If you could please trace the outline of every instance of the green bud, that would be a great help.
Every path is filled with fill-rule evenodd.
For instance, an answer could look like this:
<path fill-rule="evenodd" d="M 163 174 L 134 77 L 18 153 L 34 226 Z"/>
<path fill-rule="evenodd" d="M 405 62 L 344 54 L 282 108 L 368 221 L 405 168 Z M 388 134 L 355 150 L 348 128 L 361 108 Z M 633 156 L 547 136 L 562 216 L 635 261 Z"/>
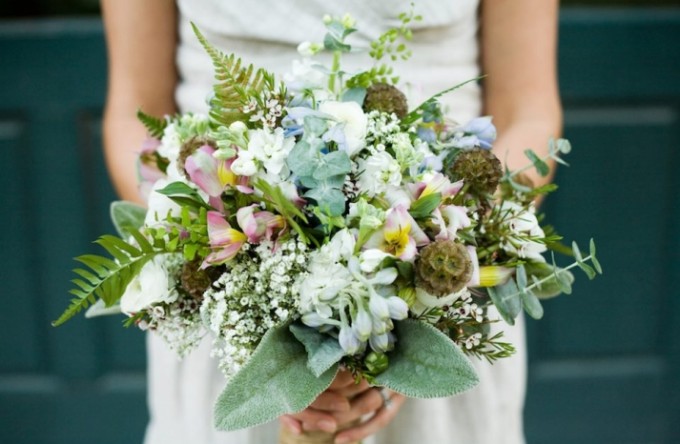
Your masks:
<path fill-rule="evenodd" d="M 411 287 L 406 287 L 401 289 L 400 289 L 398 293 L 398 297 L 405 301 L 409 307 L 412 307 L 416 300 L 416 292 L 415 288 Z"/>
<path fill-rule="evenodd" d="M 388 368 L 389 362 L 388 358 L 386 354 L 373 351 L 368 354 L 364 360 L 364 364 L 367 370 L 373 375 L 377 375 L 383 372 Z"/>

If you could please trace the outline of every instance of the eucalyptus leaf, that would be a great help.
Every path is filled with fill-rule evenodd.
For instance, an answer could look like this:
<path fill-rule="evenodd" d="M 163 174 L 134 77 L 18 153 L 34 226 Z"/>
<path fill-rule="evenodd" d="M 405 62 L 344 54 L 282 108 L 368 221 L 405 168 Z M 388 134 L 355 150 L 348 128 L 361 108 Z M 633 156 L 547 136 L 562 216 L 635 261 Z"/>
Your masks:
<path fill-rule="evenodd" d="M 593 255 L 591 255 L 591 259 L 590 259 L 595 269 L 599 274 L 603 274 L 603 270 L 597 258 Z"/>
<path fill-rule="evenodd" d="M 144 222 L 147 210 L 143 207 L 128 201 L 113 201 L 110 206 L 110 214 L 112 222 L 120 237 L 124 239 L 129 236 L 128 231 L 124 228 L 131 228 L 137 230 L 141 228 Z"/>
<path fill-rule="evenodd" d="M 503 284 L 492 287 L 488 287 L 487 290 L 492 301 L 498 310 L 504 321 L 510 325 L 514 325 L 515 319 L 519 314 L 522 308 L 520 294 L 516 282 L 512 279 L 510 279 Z"/>
<path fill-rule="evenodd" d="M 540 319 L 544 316 L 544 311 L 540 301 L 536 295 L 531 291 L 522 291 L 521 294 L 522 305 L 526 313 L 534 319 Z"/>
<path fill-rule="evenodd" d="M 327 211 L 330 216 L 338 216 L 344 213 L 345 207 L 345 196 L 342 191 L 334 187 L 328 186 L 328 184 L 322 181 L 317 188 L 311 189 L 304 194 L 304 196 L 314 199 L 319 207 Z"/>
<path fill-rule="evenodd" d="M 303 121 L 304 123 L 304 128 L 305 138 L 314 137 L 319 137 L 327 131 L 328 127 L 327 121 L 325 119 L 315 116 L 309 115 L 304 117 Z"/>
<path fill-rule="evenodd" d="M 329 387 L 338 369 L 336 364 L 317 378 L 307 366 L 307 354 L 304 347 L 291 332 L 288 325 L 284 324 L 270 329 L 265 335 L 250 359 L 239 372 L 230 379 L 216 402 L 214 413 L 215 426 L 219 430 L 231 431 L 251 427 L 271 421 L 284 414 L 297 412 L 309 406 L 319 394 Z"/>
<path fill-rule="evenodd" d="M 520 290 L 523 290 L 527 285 L 527 277 L 526 270 L 523 264 L 521 264 L 516 267 L 516 282 Z"/>
<path fill-rule="evenodd" d="M 526 149 L 524 152 L 526 156 L 530 159 L 534 167 L 539 174 L 544 177 L 549 173 L 549 167 L 534 151 L 530 149 Z"/>
<path fill-rule="evenodd" d="M 319 154 L 311 144 L 305 141 L 299 141 L 293 148 L 289 154 L 286 162 L 291 171 L 298 176 L 303 177 L 312 175 L 318 163 Z"/>
<path fill-rule="evenodd" d="M 571 283 L 573 283 L 575 279 L 572 273 L 566 270 L 559 268 L 556 271 L 552 265 L 545 263 L 529 263 L 524 265 L 527 273 L 534 281 L 545 279 L 548 279 L 538 286 L 533 288 L 532 291 L 539 299 L 547 299 L 558 296 L 561 292 L 560 286 L 554 277 L 555 271 L 561 275 Z"/>
<path fill-rule="evenodd" d="M 318 180 L 328 179 L 334 176 L 342 176 L 342 182 L 344 185 L 345 175 L 351 172 L 351 162 L 346 152 L 342 151 L 334 151 L 320 157 L 317 167 L 313 173 L 313 177 Z"/>
<path fill-rule="evenodd" d="M 342 102 L 355 102 L 361 106 L 363 106 L 367 91 L 366 88 L 356 87 L 355 88 L 351 88 L 346 91 L 345 92 L 342 97 Z"/>
<path fill-rule="evenodd" d="M 340 360 L 345 354 L 337 339 L 329 335 L 321 333 L 315 329 L 301 324 L 291 324 L 290 329 L 293 334 L 304 346 L 307 352 L 307 366 L 317 378 L 320 376 Z"/>
<path fill-rule="evenodd" d="M 579 248 L 576 242 L 574 240 L 572 243 L 572 251 L 574 256 L 576 260 L 580 262 L 583 261 L 583 258 Z"/>
<path fill-rule="evenodd" d="M 593 268 L 584 262 L 578 261 L 577 264 L 582 271 L 587 275 L 590 280 L 593 280 L 596 276 L 597 274 Z"/>
<path fill-rule="evenodd" d="M 415 320 L 395 321 L 396 348 L 388 354 L 390 364 L 386 370 L 375 378 L 376 384 L 410 397 L 423 398 L 445 397 L 459 394 L 474 387 L 479 381 L 473 366 L 452 340 L 430 324 Z"/>

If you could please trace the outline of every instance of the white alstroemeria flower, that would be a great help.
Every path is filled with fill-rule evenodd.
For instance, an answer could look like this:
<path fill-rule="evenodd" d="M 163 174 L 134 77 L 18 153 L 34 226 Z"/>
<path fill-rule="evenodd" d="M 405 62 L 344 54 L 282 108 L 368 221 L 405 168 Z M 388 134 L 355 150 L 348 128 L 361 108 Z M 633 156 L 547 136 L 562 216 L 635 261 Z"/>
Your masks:
<path fill-rule="evenodd" d="M 156 257 L 151 261 L 147 262 L 142 268 L 139 274 L 130 282 L 120 300 L 121 311 L 129 315 L 136 313 L 158 303 L 170 303 L 175 301 L 179 295 L 174 287 L 175 283 L 170 277 L 165 264 L 165 255 Z"/>
<path fill-rule="evenodd" d="M 471 221 L 467 213 L 467 208 L 465 207 L 453 205 L 447 205 L 437 209 L 433 212 L 434 220 L 439 226 L 440 230 L 435 239 L 438 240 L 455 240 L 457 237 L 457 232 L 459 229 L 468 227 L 471 225 Z"/>
<path fill-rule="evenodd" d="M 174 217 L 181 215 L 181 207 L 168 197 L 156 191 L 163 189 L 171 182 L 166 179 L 159 179 L 154 184 L 148 198 L 147 205 L 148 209 L 144 221 L 144 226 L 149 227 L 159 226 L 159 224 L 163 224 L 168 214 Z"/>
<path fill-rule="evenodd" d="M 506 219 L 506 223 L 512 233 L 508 239 L 500 246 L 507 252 L 515 255 L 520 258 L 530 259 L 535 261 L 544 262 L 545 258 L 540 254 L 548 250 L 544 243 L 538 242 L 532 239 L 545 238 L 544 232 L 541 228 L 535 215 L 533 207 L 527 210 L 515 202 L 506 201 L 501 205 L 500 214 L 505 214 L 509 211 L 512 216 Z"/>
<path fill-rule="evenodd" d="M 379 152 L 370 156 L 366 159 L 359 159 L 358 163 L 358 167 L 360 174 L 357 181 L 357 185 L 361 193 L 365 194 L 370 197 L 383 193 L 390 187 L 398 187 L 402 181 L 401 169 L 397 161 L 388 152 Z"/>
<path fill-rule="evenodd" d="M 326 101 L 319 106 L 319 111 L 332 117 L 334 120 L 329 122 L 332 131 L 335 125 L 342 125 L 342 133 L 344 136 L 344 144 L 340 143 L 342 149 L 346 150 L 348 156 L 352 157 L 365 147 L 365 140 L 367 132 L 368 120 L 366 115 L 359 104 L 355 102 L 348 102 Z"/>

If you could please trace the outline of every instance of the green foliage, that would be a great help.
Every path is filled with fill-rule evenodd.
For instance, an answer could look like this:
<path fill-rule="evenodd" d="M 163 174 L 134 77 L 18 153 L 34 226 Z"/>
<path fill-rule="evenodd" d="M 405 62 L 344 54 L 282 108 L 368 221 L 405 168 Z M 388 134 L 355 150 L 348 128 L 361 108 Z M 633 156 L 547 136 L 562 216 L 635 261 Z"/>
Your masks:
<path fill-rule="evenodd" d="M 330 216 L 339 216 L 345 211 L 345 196 L 342 190 L 346 176 L 351 170 L 351 163 L 347 154 L 343 151 L 333 151 L 324 155 L 320 149 L 323 145 L 319 145 L 318 140 L 301 140 L 295 146 L 287 159 L 287 163 L 292 172 L 299 177 L 301 184 L 309 189 L 304 196 L 315 200 L 318 206 Z M 312 133 L 316 130 L 323 120 L 314 118 L 305 118 L 305 128 L 309 128 Z"/>
<path fill-rule="evenodd" d="M 300 324 L 291 324 L 290 329 L 293 334 L 305 347 L 307 354 L 307 366 L 317 378 L 318 378 L 340 360 L 345 354 L 339 344 L 337 339 L 327 334 L 320 333 L 316 329 Z"/>
<path fill-rule="evenodd" d="M 452 396 L 463 392 L 475 386 L 479 381 L 473 366 L 451 339 L 431 325 L 417 320 L 395 321 L 395 333 L 397 337 L 397 344 L 394 350 L 388 353 L 389 367 L 375 378 L 375 383 L 410 397 L 425 398 Z"/>
<path fill-rule="evenodd" d="M 543 177 L 548 176 L 550 169 L 547 163 L 541 159 L 539 157 L 534 151 L 530 149 L 526 149 L 524 152 L 527 157 L 532 163 L 537 172 Z"/>
<path fill-rule="evenodd" d="M 562 280 L 567 282 L 571 286 L 575 279 L 572 273 L 561 268 L 556 268 L 552 265 L 547 263 L 529 263 L 525 265 L 529 277 L 532 281 L 532 293 L 541 299 L 547 299 L 555 297 L 562 293 L 561 289 L 564 285 L 564 283 L 561 284 L 556 280 L 555 275 L 562 276 Z"/>
<path fill-rule="evenodd" d="M 146 208 L 131 202 L 125 201 L 113 201 L 110 206 L 110 214 L 112 222 L 118 233 L 121 238 L 126 238 L 128 230 L 133 229 L 137 230 L 142 227 L 146 214 Z"/>
<path fill-rule="evenodd" d="M 162 189 L 155 191 L 168 197 L 180 206 L 192 208 L 194 211 L 198 211 L 201 207 L 207 210 L 212 210 L 213 208 L 205 202 L 195 189 L 182 182 L 172 182 Z"/>
<path fill-rule="evenodd" d="M 412 204 L 409 210 L 410 215 L 415 219 L 423 219 L 429 217 L 431 214 L 439 205 L 441 203 L 442 197 L 441 193 L 432 193 L 418 199 Z"/>
<path fill-rule="evenodd" d="M 77 257 L 76 260 L 82 263 L 86 268 L 77 268 L 73 271 L 81 278 L 73 279 L 72 282 L 76 287 L 69 292 L 76 297 L 71 300 L 70 305 L 52 325 L 59 326 L 87 307 L 95 302 L 96 298 L 102 299 L 108 308 L 116 303 L 124 293 L 127 286 L 140 271 L 143 266 L 156 255 L 164 252 L 164 249 L 155 249 L 139 231 L 130 229 L 127 233 L 135 239 L 139 247 L 132 246 L 120 238 L 110 235 L 104 235 L 95 242 L 103 247 L 113 259 L 97 255 L 85 255 Z"/>
<path fill-rule="evenodd" d="M 252 99 L 258 100 L 265 91 L 275 91 L 276 83 L 274 76 L 263 69 L 256 69 L 251 65 L 242 65 L 242 61 L 233 54 L 227 55 L 218 50 L 208 42 L 196 26 L 192 23 L 193 31 L 213 62 L 215 73 L 214 96 L 211 101 L 210 116 L 217 126 L 228 126 L 235 121 L 248 121 L 247 116 L 241 108 Z"/>
<path fill-rule="evenodd" d="M 288 325 L 281 325 L 268 330 L 252 356 L 242 369 L 229 381 L 218 399 L 215 408 L 215 425 L 217 429 L 228 431 L 251 427 L 271 421 L 284 414 L 297 412 L 307 407 L 321 393 L 329 387 L 338 369 L 338 365 L 334 365 L 317 378 L 308 367 L 308 360 L 305 348 L 290 331 Z"/>
<path fill-rule="evenodd" d="M 401 60 L 405 61 L 409 59 L 412 54 L 404 42 L 412 39 L 412 30 L 408 27 L 413 21 L 422 21 L 422 16 L 414 14 L 413 7 L 409 13 L 400 13 L 398 17 L 401 23 L 399 27 L 389 29 L 381 35 L 374 41 L 370 45 L 369 56 L 378 61 L 385 57 L 389 57 L 392 61 Z"/>
<path fill-rule="evenodd" d="M 262 179 L 257 179 L 254 184 L 255 188 L 259 189 L 263 194 L 263 198 L 268 205 L 285 219 L 287 223 L 298 235 L 301 241 L 307 244 L 315 239 L 297 222 L 296 218 L 307 224 L 307 217 L 286 197 L 278 186 L 274 187 Z"/>
<path fill-rule="evenodd" d="M 144 113 L 141 109 L 138 109 L 136 115 L 138 119 L 145 127 L 150 136 L 159 139 L 163 136 L 164 131 L 168 123 L 167 119 L 161 118 L 157 118 Z"/>
<path fill-rule="evenodd" d="M 399 82 L 399 77 L 393 75 L 393 68 L 386 64 L 379 64 L 365 71 L 359 72 L 347 80 L 346 85 L 349 88 L 367 88 L 374 84 L 378 83 L 395 84 Z"/>
<path fill-rule="evenodd" d="M 522 304 L 518 287 L 514 279 L 511 278 L 503 284 L 493 287 L 486 288 L 492 301 L 496 307 L 504 321 L 510 325 L 514 325 L 514 320 L 519 314 L 522 308 Z"/>

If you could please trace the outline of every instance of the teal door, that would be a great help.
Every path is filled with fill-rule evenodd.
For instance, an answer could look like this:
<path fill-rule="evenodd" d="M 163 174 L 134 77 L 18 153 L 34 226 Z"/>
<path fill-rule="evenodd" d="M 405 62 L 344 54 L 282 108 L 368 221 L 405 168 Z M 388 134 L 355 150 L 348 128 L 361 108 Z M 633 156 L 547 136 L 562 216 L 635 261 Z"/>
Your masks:
<path fill-rule="evenodd" d="M 674 168 L 680 164 L 680 62 L 672 44 L 680 40 L 680 11 L 672 9 L 650 12 L 638 10 L 615 11 L 566 10 L 561 19 L 560 72 L 566 115 L 566 136 L 573 141 L 572 166 L 557 172 L 561 190 L 546 202 L 551 222 L 584 245 L 592 234 L 596 239 L 606 274 L 590 284 L 581 276 L 573 294 L 548 303 L 545 320 L 530 323 L 530 377 L 526 413 L 528 443 L 680 443 L 680 282 L 680 179 Z M 90 243 L 98 234 L 112 230 L 107 219 L 109 201 L 115 197 L 106 177 L 100 146 L 100 122 L 105 82 L 105 56 L 101 25 L 93 20 L 0 23 L 0 207 L 2 211 L 0 235 L 0 301 L 0 442 L 15 444 L 72 444 L 141 442 L 146 421 L 143 334 L 121 328 L 121 319 L 75 320 L 56 330 L 48 325 L 66 304 L 73 257 L 93 247 Z"/>

